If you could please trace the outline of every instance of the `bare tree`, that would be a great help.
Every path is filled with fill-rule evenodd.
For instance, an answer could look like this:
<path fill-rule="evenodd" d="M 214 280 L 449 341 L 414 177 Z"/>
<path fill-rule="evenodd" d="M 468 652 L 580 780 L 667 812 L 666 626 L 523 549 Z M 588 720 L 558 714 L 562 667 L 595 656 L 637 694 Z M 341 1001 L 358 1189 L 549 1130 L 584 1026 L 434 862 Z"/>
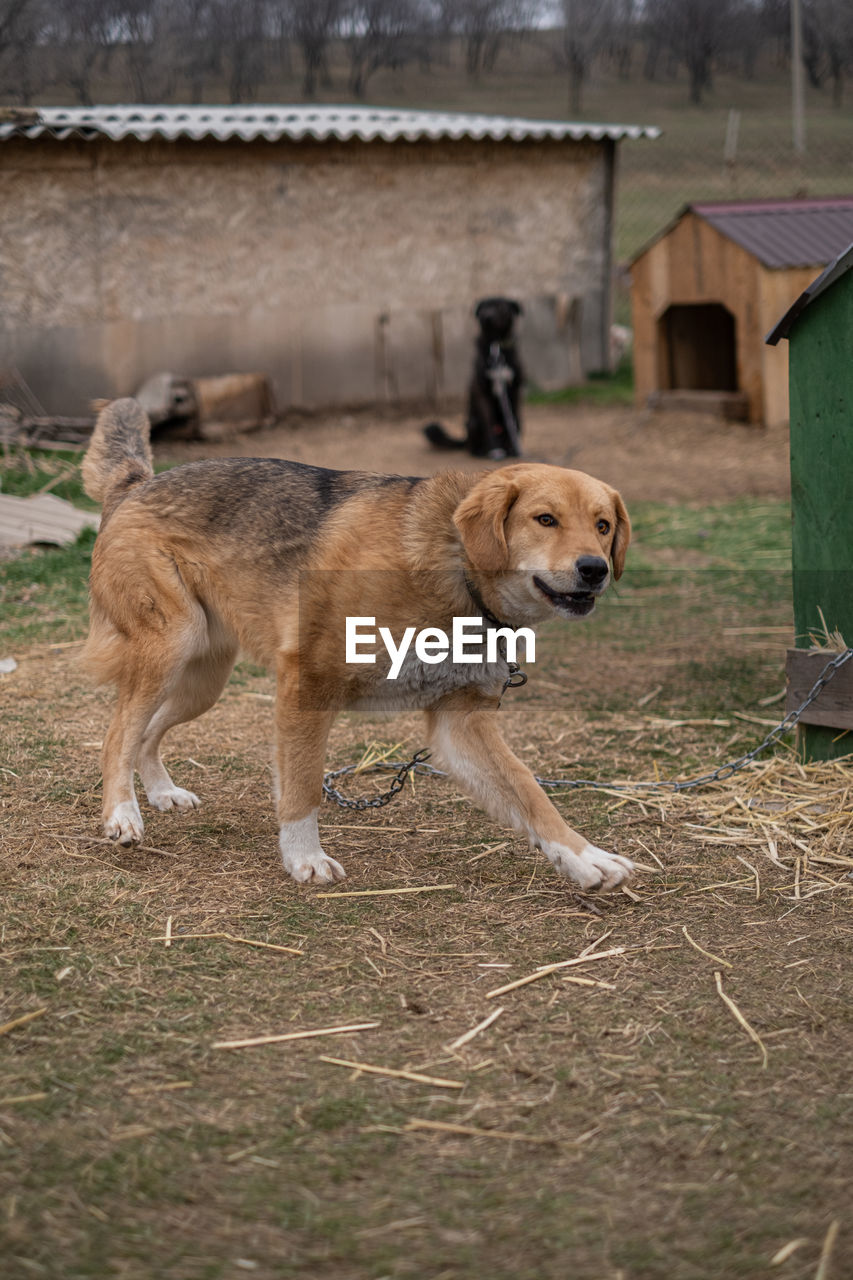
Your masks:
<path fill-rule="evenodd" d="M 730 46 L 734 37 L 736 12 L 742 0 L 647 0 L 646 21 L 653 38 L 668 47 L 687 70 L 691 103 L 700 104 L 704 94 L 712 88 L 712 78 L 715 59 Z"/>
<path fill-rule="evenodd" d="M 219 0 L 173 0 L 170 36 L 172 45 L 171 55 L 174 63 L 176 80 L 185 85 L 190 103 L 199 103 L 203 100 L 205 83 L 223 75 L 222 42 L 219 32 Z"/>
<path fill-rule="evenodd" d="M 158 40 L 161 15 L 158 0 L 124 0 L 120 11 L 119 28 L 123 42 L 126 69 L 132 87 L 134 99 L 140 102 L 156 102 L 166 99 L 165 68 L 158 46 Z"/>
<path fill-rule="evenodd" d="M 219 44 L 226 52 L 228 68 L 228 99 L 233 103 L 255 100 L 264 72 L 264 43 L 266 8 L 263 0 L 218 0 L 213 15 Z"/>
<path fill-rule="evenodd" d="M 439 27 L 460 36 L 464 44 L 466 72 L 475 80 L 481 72 L 493 70 L 502 42 L 508 33 L 520 31 L 529 20 L 534 6 L 527 0 L 438 0 Z"/>
<path fill-rule="evenodd" d="M 790 57 L 790 37 L 791 29 L 790 0 L 758 0 L 758 20 L 763 41 L 771 41 L 773 45 L 775 65 L 780 69 L 789 65 Z"/>
<path fill-rule="evenodd" d="M 16 99 L 27 106 L 42 86 L 46 77 L 46 66 L 44 57 L 39 58 L 39 45 L 43 38 L 49 16 L 41 0 L 0 0 L 0 95 Z"/>
<path fill-rule="evenodd" d="M 562 0 L 563 25 L 560 46 L 556 56 L 558 64 L 568 75 L 568 111 L 570 116 L 578 116 L 582 110 L 583 88 L 589 76 L 593 61 L 608 40 L 613 28 L 613 0 Z"/>
<path fill-rule="evenodd" d="M 329 82 L 329 76 L 327 55 L 329 44 L 339 34 L 344 14 L 344 0 L 285 0 L 283 7 L 285 18 L 293 39 L 301 51 L 304 67 L 302 91 L 306 98 L 315 98 L 318 82 Z"/>
<path fill-rule="evenodd" d="M 401 67 L 418 56 L 425 29 L 423 7 L 414 0 L 350 0 L 346 9 L 346 19 L 349 30 L 347 41 L 350 64 L 349 86 L 354 95 L 359 98 L 364 98 L 369 78 L 382 66 Z"/>
<path fill-rule="evenodd" d="M 821 88 L 827 76 L 831 81 L 833 106 L 842 106 L 844 76 L 853 63 L 853 13 L 848 0 L 805 0 L 803 8 L 803 59 L 810 82 L 816 88 Z"/>
<path fill-rule="evenodd" d="M 70 87 L 81 105 L 93 105 L 93 81 L 108 70 L 115 48 L 121 20 L 121 7 L 117 0 L 66 0 L 65 5 L 53 10 L 49 34 L 58 47 L 59 61 L 56 80 Z"/>
<path fill-rule="evenodd" d="M 732 36 L 732 54 L 736 55 L 745 78 L 752 81 L 755 77 L 757 65 L 764 37 L 761 9 L 755 0 L 745 0 L 738 7 L 734 16 Z"/>
<path fill-rule="evenodd" d="M 637 0 L 611 0 L 610 9 L 610 20 L 607 41 L 609 55 L 615 65 L 619 78 L 625 80 L 630 78 L 634 50 L 638 32 L 638 14 L 640 6 Z"/>
<path fill-rule="evenodd" d="M 28 16 L 26 12 L 34 7 L 33 0 L 0 0 L 0 53 L 4 53 L 10 48 L 17 37 L 16 32 L 22 28 Z"/>

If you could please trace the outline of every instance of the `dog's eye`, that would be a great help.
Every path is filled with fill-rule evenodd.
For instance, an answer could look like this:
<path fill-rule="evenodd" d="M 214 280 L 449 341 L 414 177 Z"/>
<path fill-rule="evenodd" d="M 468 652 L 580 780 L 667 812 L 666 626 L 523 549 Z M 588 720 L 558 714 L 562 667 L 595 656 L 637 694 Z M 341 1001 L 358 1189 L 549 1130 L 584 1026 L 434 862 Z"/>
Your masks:
<path fill-rule="evenodd" d="M 544 513 L 535 517 L 538 523 L 547 527 L 552 526 L 556 526 L 558 523 L 557 519 L 551 514 Z"/>
<path fill-rule="evenodd" d="M 610 533 L 611 525 L 609 521 L 605 519 L 601 519 L 597 521 L 596 528 L 599 533 L 603 536 L 605 536 Z"/>

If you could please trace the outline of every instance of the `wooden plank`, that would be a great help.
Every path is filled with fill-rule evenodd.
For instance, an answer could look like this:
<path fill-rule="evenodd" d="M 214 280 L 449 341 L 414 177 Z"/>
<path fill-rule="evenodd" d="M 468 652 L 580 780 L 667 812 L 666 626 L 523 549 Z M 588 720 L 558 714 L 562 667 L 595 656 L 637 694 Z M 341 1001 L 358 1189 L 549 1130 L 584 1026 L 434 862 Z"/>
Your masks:
<path fill-rule="evenodd" d="M 773 270 L 758 266 L 758 315 L 761 340 L 756 342 L 755 353 L 761 352 L 761 365 L 764 393 L 764 420 L 767 426 L 778 426 L 789 421 L 788 369 L 788 342 L 779 342 L 775 347 L 764 343 L 763 338 L 812 281 L 815 276 L 815 267 Z"/>
<path fill-rule="evenodd" d="M 649 408 L 655 410 L 674 410 L 682 413 L 697 412 L 713 415 L 732 421 L 749 421 L 749 402 L 745 393 L 736 391 L 664 390 L 649 393 L 646 403 Z"/>
<path fill-rule="evenodd" d="M 819 696 L 803 714 L 801 723 L 826 727 L 837 730 L 853 730 L 853 662 L 849 662 L 843 667 L 839 668 Z M 828 662 L 835 656 L 833 651 L 817 649 L 788 649 L 787 654 L 786 670 L 787 680 L 786 713 L 790 713 L 801 705 Z M 849 743 L 847 749 L 853 751 L 853 743 Z"/>
<path fill-rule="evenodd" d="M 658 388 L 655 301 L 653 294 L 652 269 L 652 255 L 657 255 L 656 245 L 631 265 L 631 305 L 632 311 L 635 402 L 638 407 L 644 406 L 648 395 Z"/>

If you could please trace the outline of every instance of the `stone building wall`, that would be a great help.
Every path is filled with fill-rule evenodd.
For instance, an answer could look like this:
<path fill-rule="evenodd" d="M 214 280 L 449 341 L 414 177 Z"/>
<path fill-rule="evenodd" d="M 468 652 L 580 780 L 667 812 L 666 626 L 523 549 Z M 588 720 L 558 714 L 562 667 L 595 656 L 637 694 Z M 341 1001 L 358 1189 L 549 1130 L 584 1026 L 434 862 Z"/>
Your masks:
<path fill-rule="evenodd" d="M 0 367 L 16 366 L 50 412 L 80 413 L 91 397 L 127 394 L 152 372 L 167 369 L 189 377 L 256 369 L 271 374 L 279 406 L 447 399 L 462 394 L 470 365 L 473 304 L 482 296 L 501 292 L 524 302 L 523 352 L 531 377 L 542 387 L 565 385 L 607 364 L 613 143 L 536 141 L 303 142 L 54 140 L 45 138 L 0 143 Z"/>

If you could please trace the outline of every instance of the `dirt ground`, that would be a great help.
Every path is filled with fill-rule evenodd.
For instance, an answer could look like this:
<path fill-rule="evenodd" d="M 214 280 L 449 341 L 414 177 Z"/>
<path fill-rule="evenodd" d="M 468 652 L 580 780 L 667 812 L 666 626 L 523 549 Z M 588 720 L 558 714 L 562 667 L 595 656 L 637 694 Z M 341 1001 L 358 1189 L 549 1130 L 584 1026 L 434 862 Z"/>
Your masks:
<path fill-rule="evenodd" d="M 575 468 L 597 476 L 618 488 L 627 500 L 721 502 L 741 496 L 782 497 L 790 491 L 787 428 L 770 429 L 726 422 L 703 415 L 689 416 L 578 404 L 569 406 L 533 405 L 525 409 L 523 442 L 528 459 Z M 423 476 L 450 466 L 468 470 L 497 465 L 470 458 L 465 452 L 438 452 L 429 446 L 420 432 L 426 417 L 366 412 L 345 414 L 293 415 L 274 428 L 216 443 L 181 444 L 162 439 L 155 449 L 160 458 L 183 460 L 194 457 L 235 455 L 279 457 L 340 469 L 350 468 Z M 462 417 L 449 415 L 445 421 L 455 434 L 462 436 Z"/>
<path fill-rule="evenodd" d="M 803 769 L 788 750 L 716 786 L 685 794 L 612 791 L 613 782 L 696 773 L 749 751 L 778 717 L 790 600 L 754 581 L 736 590 L 702 572 L 675 582 L 668 570 L 631 584 L 627 573 L 601 622 L 548 633 L 532 679 L 500 711 L 511 746 L 543 777 L 602 778 L 611 789 L 555 792 L 555 805 L 593 841 L 635 859 L 639 872 L 623 894 L 577 894 L 522 840 L 491 823 L 444 778 L 421 776 L 388 808 L 358 813 L 323 805 L 321 837 L 350 877 L 325 895 L 282 876 L 270 797 L 271 678 L 242 663 L 213 711 L 170 735 L 165 755 L 178 783 L 199 792 L 203 808 L 186 815 L 145 810 L 145 845 L 124 851 L 99 837 L 100 750 L 112 697 L 89 687 L 74 660 L 78 644 L 34 646 L 0 682 L 0 883 L 0 1255 L 9 1280 L 228 1280 L 246 1274 L 270 1280 L 844 1280 L 853 1274 L 853 1130 L 850 1106 L 853 781 L 848 764 Z M 622 488 L 628 500 L 717 502 L 784 495 L 788 464 L 783 433 L 609 410 L 536 408 L 527 413 L 530 454 L 592 470 Z M 417 421 L 355 417 L 300 421 L 220 449 L 419 474 L 442 464 L 420 440 Z M 352 763 L 376 740 L 404 755 L 421 744 L 421 718 L 341 716 L 331 734 L 328 767 Z M 210 446 L 159 444 L 160 456 L 211 454 Z M 367 774 L 346 783 L 351 795 L 388 784 Z M 228 1049 L 227 1042 L 284 1034 L 302 1037 Z"/>

